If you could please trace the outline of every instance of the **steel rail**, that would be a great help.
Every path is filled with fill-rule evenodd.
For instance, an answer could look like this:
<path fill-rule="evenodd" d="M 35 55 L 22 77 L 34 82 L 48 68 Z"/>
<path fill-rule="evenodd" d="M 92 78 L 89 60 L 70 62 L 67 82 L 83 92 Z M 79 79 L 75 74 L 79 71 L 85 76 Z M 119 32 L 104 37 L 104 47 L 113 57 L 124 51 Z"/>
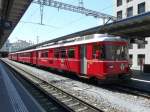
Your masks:
<path fill-rule="evenodd" d="M 105 89 L 107 89 L 111 91 L 115 91 L 118 90 L 116 91 L 121 92 L 133 95 L 145 98 L 150 99 L 150 93 L 149 92 L 145 90 L 145 91 L 139 88 L 135 88 L 130 86 L 131 85 L 126 86 L 128 85 L 125 86 L 121 84 L 115 83 L 115 84 L 107 85 L 103 85 L 99 86 Z"/>
<path fill-rule="evenodd" d="M 127 86 L 128 85 L 124 86 L 126 85 L 116 84 L 117 85 L 113 86 L 113 88 L 126 92 L 130 94 L 131 94 L 142 97 L 150 99 L 150 93 L 146 90 L 141 90 L 143 89 L 133 87 L 129 85 Z"/>

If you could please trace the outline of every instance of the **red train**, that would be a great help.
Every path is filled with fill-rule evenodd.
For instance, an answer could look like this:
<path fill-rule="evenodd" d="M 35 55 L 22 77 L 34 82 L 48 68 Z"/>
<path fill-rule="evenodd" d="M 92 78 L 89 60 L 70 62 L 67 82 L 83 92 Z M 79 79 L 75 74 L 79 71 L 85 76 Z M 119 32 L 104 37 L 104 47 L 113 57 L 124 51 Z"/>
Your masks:
<path fill-rule="evenodd" d="M 48 46 L 29 50 L 19 52 L 11 53 L 9 55 L 9 59 L 20 62 L 38 66 L 45 67 L 55 68 L 59 70 L 63 70 L 75 73 L 76 74 L 80 77 L 90 78 L 94 78 L 102 80 L 112 79 L 116 78 L 119 79 L 129 77 L 131 76 L 130 71 L 130 69 L 128 59 L 128 45 L 127 41 L 124 40 L 119 37 L 115 37 L 106 35 L 98 34 L 92 34 L 94 35 L 90 35 L 80 38 L 82 37 L 77 37 L 72 39 L 60 41 L 56 43 L 52 43 Z"/>

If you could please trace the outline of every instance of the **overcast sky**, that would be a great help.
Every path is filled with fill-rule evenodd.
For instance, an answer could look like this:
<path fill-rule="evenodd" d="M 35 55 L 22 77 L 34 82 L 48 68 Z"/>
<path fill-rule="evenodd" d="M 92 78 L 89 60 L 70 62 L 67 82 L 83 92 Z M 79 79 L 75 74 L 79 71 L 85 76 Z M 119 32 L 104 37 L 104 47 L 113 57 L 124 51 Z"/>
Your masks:
<path fill-rule="evenodd" d="M 44 11 L 43 22 L 45 25 L 36 24 L 36 23 L 40 23 L 40 6 L 37 4 L 32 3 L 21 20 L 12 33 L 9 38 L 10 41 L 12 42 L 16 41 L 20 39 L 22 40 L 31 41 L 35 43 L 37 42 L 37 35 L 39 38 L 39 42 L 41 42 L 55 38 L 69 34 L 86 29 L 102 24 L 102 20 L 87 16 L 77 13 L 63 10 L 59 10 L 56 8 L 44 6 Z M 90 9 L 104 13 L 112 15 L 114 15 L 114 14 L 113 10 L 114 8 L 113 0 L 83 0 L 84 2 L 84 7 Z M 61 2 L 68 3 L 74 5 L 78 5 L 78 0 L 56 0 Z"/>

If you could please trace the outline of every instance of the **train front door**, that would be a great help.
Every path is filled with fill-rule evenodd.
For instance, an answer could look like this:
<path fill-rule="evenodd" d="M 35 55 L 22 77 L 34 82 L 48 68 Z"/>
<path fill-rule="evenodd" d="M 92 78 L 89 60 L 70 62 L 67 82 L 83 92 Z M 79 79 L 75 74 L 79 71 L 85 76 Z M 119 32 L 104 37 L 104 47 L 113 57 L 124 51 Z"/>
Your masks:
<path fill-rule="evenodd" d="M 81 69 L 80 68 L 81 71 L 82 76 L 83 75 L 87 74 L 87 63 L 86 50 L 86 45 L 81 45 L 80 48 L 80 61 L 81 59 L 80 63 L 81 67 L 80 65 Z"/>

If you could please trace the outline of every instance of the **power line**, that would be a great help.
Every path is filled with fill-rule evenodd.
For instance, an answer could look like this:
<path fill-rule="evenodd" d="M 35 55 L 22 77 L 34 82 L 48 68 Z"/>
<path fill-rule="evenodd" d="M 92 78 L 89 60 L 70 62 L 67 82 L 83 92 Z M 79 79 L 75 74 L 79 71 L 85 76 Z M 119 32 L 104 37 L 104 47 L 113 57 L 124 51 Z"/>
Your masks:
<path fill-rule="evenodd" d="M 44 26 L 50 27 L 56 29 L 60 28 L 61 27 L 57 27 L 52 25 L 47 25 L 42 23 L 41 25 L 41 23 L 37 23 L 28 21 L 19 21 L 22 23 L 34 24 Z"/>
<path fill-rule="evenodd" d="M 33 3 L 41 4 L 44 5 L 54 7 L 60 9 L 62 9 L 78 13 L 85 14 L 87 16 L 92 16 L 96 18 L 108 19 L 111 18 L 112 20 L 116 20 L 117 19 L 113 16 L 106 14 L 96 11 L 91 10 L 89 9 L 85 9 L 87 8 L 72 5 L 68 4 L 53 0 L 34 0 Z"/>

